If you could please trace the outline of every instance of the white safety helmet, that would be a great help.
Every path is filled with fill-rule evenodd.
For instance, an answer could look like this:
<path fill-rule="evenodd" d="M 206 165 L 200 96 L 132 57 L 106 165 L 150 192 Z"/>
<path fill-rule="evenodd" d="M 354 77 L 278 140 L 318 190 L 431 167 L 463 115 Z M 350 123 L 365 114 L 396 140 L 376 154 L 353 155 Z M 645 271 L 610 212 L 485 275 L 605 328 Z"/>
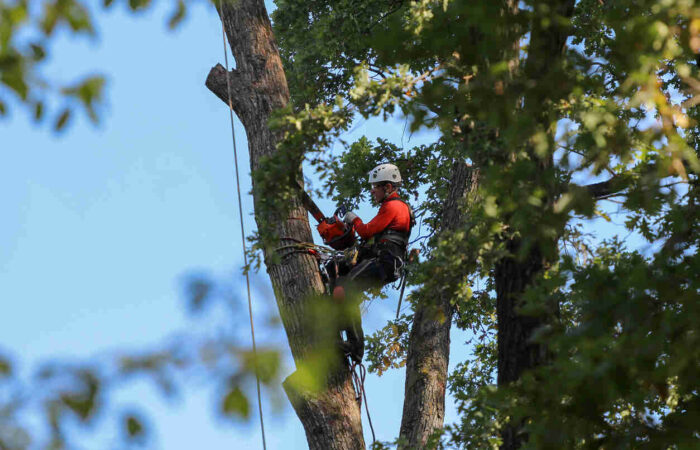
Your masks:
<path fill-rule="evenodd" d="M 401 183 L 402 180 L 400 172 L 397 166 L 388 163 L 386 164 L 381 164 L 377 166 L 371 171 L 369 173 L 369 183 L 391 182 L 395 185 Z"/>

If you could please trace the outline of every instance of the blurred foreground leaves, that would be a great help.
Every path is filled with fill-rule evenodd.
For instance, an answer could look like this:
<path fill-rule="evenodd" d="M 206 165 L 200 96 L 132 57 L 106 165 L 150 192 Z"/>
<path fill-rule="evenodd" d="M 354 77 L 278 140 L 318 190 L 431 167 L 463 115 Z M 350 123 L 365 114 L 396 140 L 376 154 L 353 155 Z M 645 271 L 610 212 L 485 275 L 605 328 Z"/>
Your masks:
<path fill-rule="evenodd" d="M 228 283 L 215 282 L 211 276 L 196 273 L 186 277 L 184 287 L 186 303 L 198 305 L 198 320 L 212 322 L 214 315 L 223 309 L 226 321 L 217 327 L 198 334 L 191 331 L 171 337 L 165 345 L 155 345 L 152 349 L 126 350 L 104 353 L 86 360 L 70 362 L 59 360 L 42 363 L 29 377 L 25 372 L 14 370 L 15 363 L 5 354 L 0 354 L 0 449 L 49 448 L 73 448 L 76 438 L 106 426 L 114 420 L 125 444 L 143 444 L 150 438 L 148 405 L 135 402 L 139 409 L 120 407 L 115 398 L 129 395 L 129 388 L 137 381 L 147 381 L 166 399 L 188 391 L 190 385 L 198 380 L 206 380 L 206 387 L 213 390 L 221 406 L 218 410 L 223 417 L 229 416 L 237 421 L 248 420 L 257 401 L 255 397 L 255 375 L 259 378 L 272 405 L 279 405 L 282 361 L 281 351 L 259 343 L 257 358 L 250 348 L 246 305 L 230 294 L 239 288 Z M 276 321 L 261 330 L 277 333 Z M 206 302 L 201 295 L 201 290 L 208 292 Z M 275 312 L 261 308 L 267 315 Z M 80 424 L 80 433 L 76 432 L 76 424 Z M 266 305 L 261 297 L 260 304 Z"/>
<path fill-rule="evenodd" d="M 46 73 L 42 68 L 46 61 L 53 57 L 53 42 L 65 33 L 91 39 L 96 39 L 97 31 L 95 16 L 101 10 L 123 4 L 131 13 L 138 13 L 152 7 L 153 3 L 149 0 L 104 0 L 100 3 L 91 3 L 80 0 L 49 0 L 41 2 L 26 0 L 10 0 L 0 2 L 0 120 L 12 113 L 13 107 L 27 111 L 33 121 L 40 123 L 49 115 L 54 131 L 61 131 L 68 125 L 76 110 L 82 110 L 93 123 L 99 122 L 104 98 L 105 74 L 77 75 L 77 81 L 67 83 L 59 80 L 56 73 Z M 168 27 L 172 29 L 178 26 L 186 16 L 191 0 L 173 0 L 173 8 L 167 21 Z"/>

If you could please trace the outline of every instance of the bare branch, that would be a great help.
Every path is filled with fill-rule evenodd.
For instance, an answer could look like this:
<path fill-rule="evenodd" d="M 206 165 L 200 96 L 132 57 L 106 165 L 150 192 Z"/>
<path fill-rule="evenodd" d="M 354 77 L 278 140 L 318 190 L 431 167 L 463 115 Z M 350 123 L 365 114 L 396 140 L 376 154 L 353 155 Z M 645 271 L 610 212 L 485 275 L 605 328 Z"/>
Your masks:
<path fill-rule="evenodd" d="M 227 76 L 226 69 L 220 64 L 218 64 L 210 70 L 205 83 L 206 87 L 219 98 L 228 105 L 229 101 L 228 97 Z M 235 68 L 228 72 L 231 91 L 231 97 L 233 109 L 240 116 L 239 110 L 242 108 L 242 100 L 247 94 L 246 84 L 243 83 L 242 76 Z"/>

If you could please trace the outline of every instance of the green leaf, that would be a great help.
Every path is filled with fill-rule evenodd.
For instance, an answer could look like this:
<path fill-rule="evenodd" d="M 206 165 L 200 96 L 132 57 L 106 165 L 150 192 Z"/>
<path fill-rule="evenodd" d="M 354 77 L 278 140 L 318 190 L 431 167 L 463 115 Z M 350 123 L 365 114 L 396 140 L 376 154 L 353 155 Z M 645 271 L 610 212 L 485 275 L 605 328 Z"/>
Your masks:
<path fill-rule="evenodd" d="M 30 43 L 30 47 L 32 52 L 32 59 L 35 61 L 40 61 L 46 58 L 46 52 L 43 46 L 39 44 L 33 44 L 35 43 L 31 44 Z"/>
<path fill-rule="evenodd" d="M 54 127 L 54 131 L 58 132 L 63 130 L 63 129 L 67 124 L 71 116 L 72 112 L 69 108 L 65 108 L 59 115 L 55 123 Z"/>
<path fill-rule="evenodd" d="M 124 420 L 124 422 L 128 437 L 131 439 L 137 439 L 143 437 L 145 433 L 145 429 L 141 420 L 133 415 L 127 415 Z"/>
<path fill-rule="evenodd" d="M 29 87 L 26 82 L 24 74 L 20 66 L 16 66 L 9 70 L 4 70 L 0 76 L 0 80 L 9 88 L 17 94 L 22 100 L 26 100 L 29 89 Z"/>
<path fill-rule="evenodd" d="M 222 405 L 222 412 L 226 415 L 235 415 L 244 418 L 248 418 L 250 411 L 250 405 L 248 400 L 239 387 L 236 387 L 224 397 Z"/>
<path fill-rule="evenodd" d="M 76 1 L 66 1 L 62 9 L 65 19 L 68 23 L 72 31 L 77 32 L 85 32 L 92 34 L 94 31 L 89 13 L 87 9 L 83 5 Z"/>
<path fill-rule="evenodd" d="M 78 386 L 78 390 L 61 393 L 60 398 L 61 402 L 69 409 L 76 414 L 81 421 L 87 421 L 93 416 L 97 408 L 97 397 L 100 390 L 100 382 L 94 373 L 89 370 L 79 370 L 76 374 Z"/>
<path fill-rule="evenodd" d="M 99 76 L 95 76 L 87 78 L 78 84 L 73 86 L 62 89 L 62 91 L 65 95 L 74 97 L 78 99 L 84 108 L 92 122 L 95 123 L 99 120 L 96 109 L 97 104 L 102 101 L 105 81 L 103 77 Z"/>
<path fill-rule="evenodd" d="M 39 101 L 35 103 L 34 108 L 34 120 L 38 122 L 39 121 L 43 118 L 44 112 L 44 106 L 43 102 Z"/>
<path fill-rule="evenodd" d="M 186 8 L 185 4 L 183 0 L 178 0 L 177 4 L 176 9 L 173 13 L 168 21 L 168 25 L 169 29 L 173 29 L 181 23 L 185 16 L 186 12 Z"/>
<path fill-rule="evenodd" d="M 258 349 L 257 353 L 250 352 L 246 352 L 242 354 L 245 370 L 255 373 L 259 378 L 262 383 L 268 384 L 275 379 L 279 372 L 280 364 L 280 358 L 279 353 L 273 350 L 264 350 Z"/>
<path fill-rule="evenodd" d="M 144 9 L 150 5 L 151 1 L 152 0 L 129 0 L 129 6 L 132 11 L 136 11 Z"/>
<path fill-rule="evenodd" d="M 53 32 L 59 19 L 59 11 L 55 3 L 45 3 L 44 11 L 43 16 L 40 20 L 40 27 L 45 35 L 50 36 Z"/>
<path fill-rule="evenodd" d="M 5 103 L 2 101 L 0 101 L 0 116 L 4 116 L 7 112 L 7 108 Z"/>
<path fill-rule="evenodd" d="M 0 378 L 10 376 L 12 373 L 12 367 L 11 362 L 7 359 L 3 357 L 0 357 Z"/>

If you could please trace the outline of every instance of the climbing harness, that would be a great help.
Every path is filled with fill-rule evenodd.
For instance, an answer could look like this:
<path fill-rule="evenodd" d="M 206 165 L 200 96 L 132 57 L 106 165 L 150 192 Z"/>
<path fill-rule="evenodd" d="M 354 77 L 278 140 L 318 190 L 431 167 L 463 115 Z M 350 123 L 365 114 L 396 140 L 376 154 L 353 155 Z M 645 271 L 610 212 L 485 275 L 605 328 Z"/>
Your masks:
<path fill-rule="evenodd" d="M 401 306 L 402 301 L 406 284 L 406 271 L 404 270 L 401 280 L 400 286 L 400 293 L 399 300 L 397 306 L 396 319 L 398 320 L 399 318 Z"/>
<path fill-rule="evenodd" d="M 236 183 L 238 199 L 238 204 L 241 232 L 241 237 L 244 260 L 244 263 L 247 269 L 248 264 L 245 241 L 245 232 L 243 218 L 240 182 L 235 134 L 230 80 L 227 48 L 226 43 L 226 27 L 223 8 L 221 2 L 219 2 L 219 11 L 222 24 L 222 35 L 227 87 L 228 101 L 235 167 Z M 258 371 L 258 360 L 253 319 L 251 293 L 249 277 L 248 271 L 246 269 L 245 273 L 250 324 L 253 352 L 255 364 L 255 371 L 258 407 L 261 429 L 263 450 L 266 450 L 266 442 L 261 397 L 260 381 Z"/>
<path fill-rule="evenodd" d="M 420 253 L 419 249 L 414 249 L 409 252 L 406 263 L 402 268 L 402 275 L 400 285 L 400 294 L 398 303 L 397 308 L 396 319 L 399 319 L 402 300 L 403 298 L 406 285 L 407 277 L 407 273 L 410 269 L 409 266 L 415 261 L 417 261 L 419 253 Z"/>

